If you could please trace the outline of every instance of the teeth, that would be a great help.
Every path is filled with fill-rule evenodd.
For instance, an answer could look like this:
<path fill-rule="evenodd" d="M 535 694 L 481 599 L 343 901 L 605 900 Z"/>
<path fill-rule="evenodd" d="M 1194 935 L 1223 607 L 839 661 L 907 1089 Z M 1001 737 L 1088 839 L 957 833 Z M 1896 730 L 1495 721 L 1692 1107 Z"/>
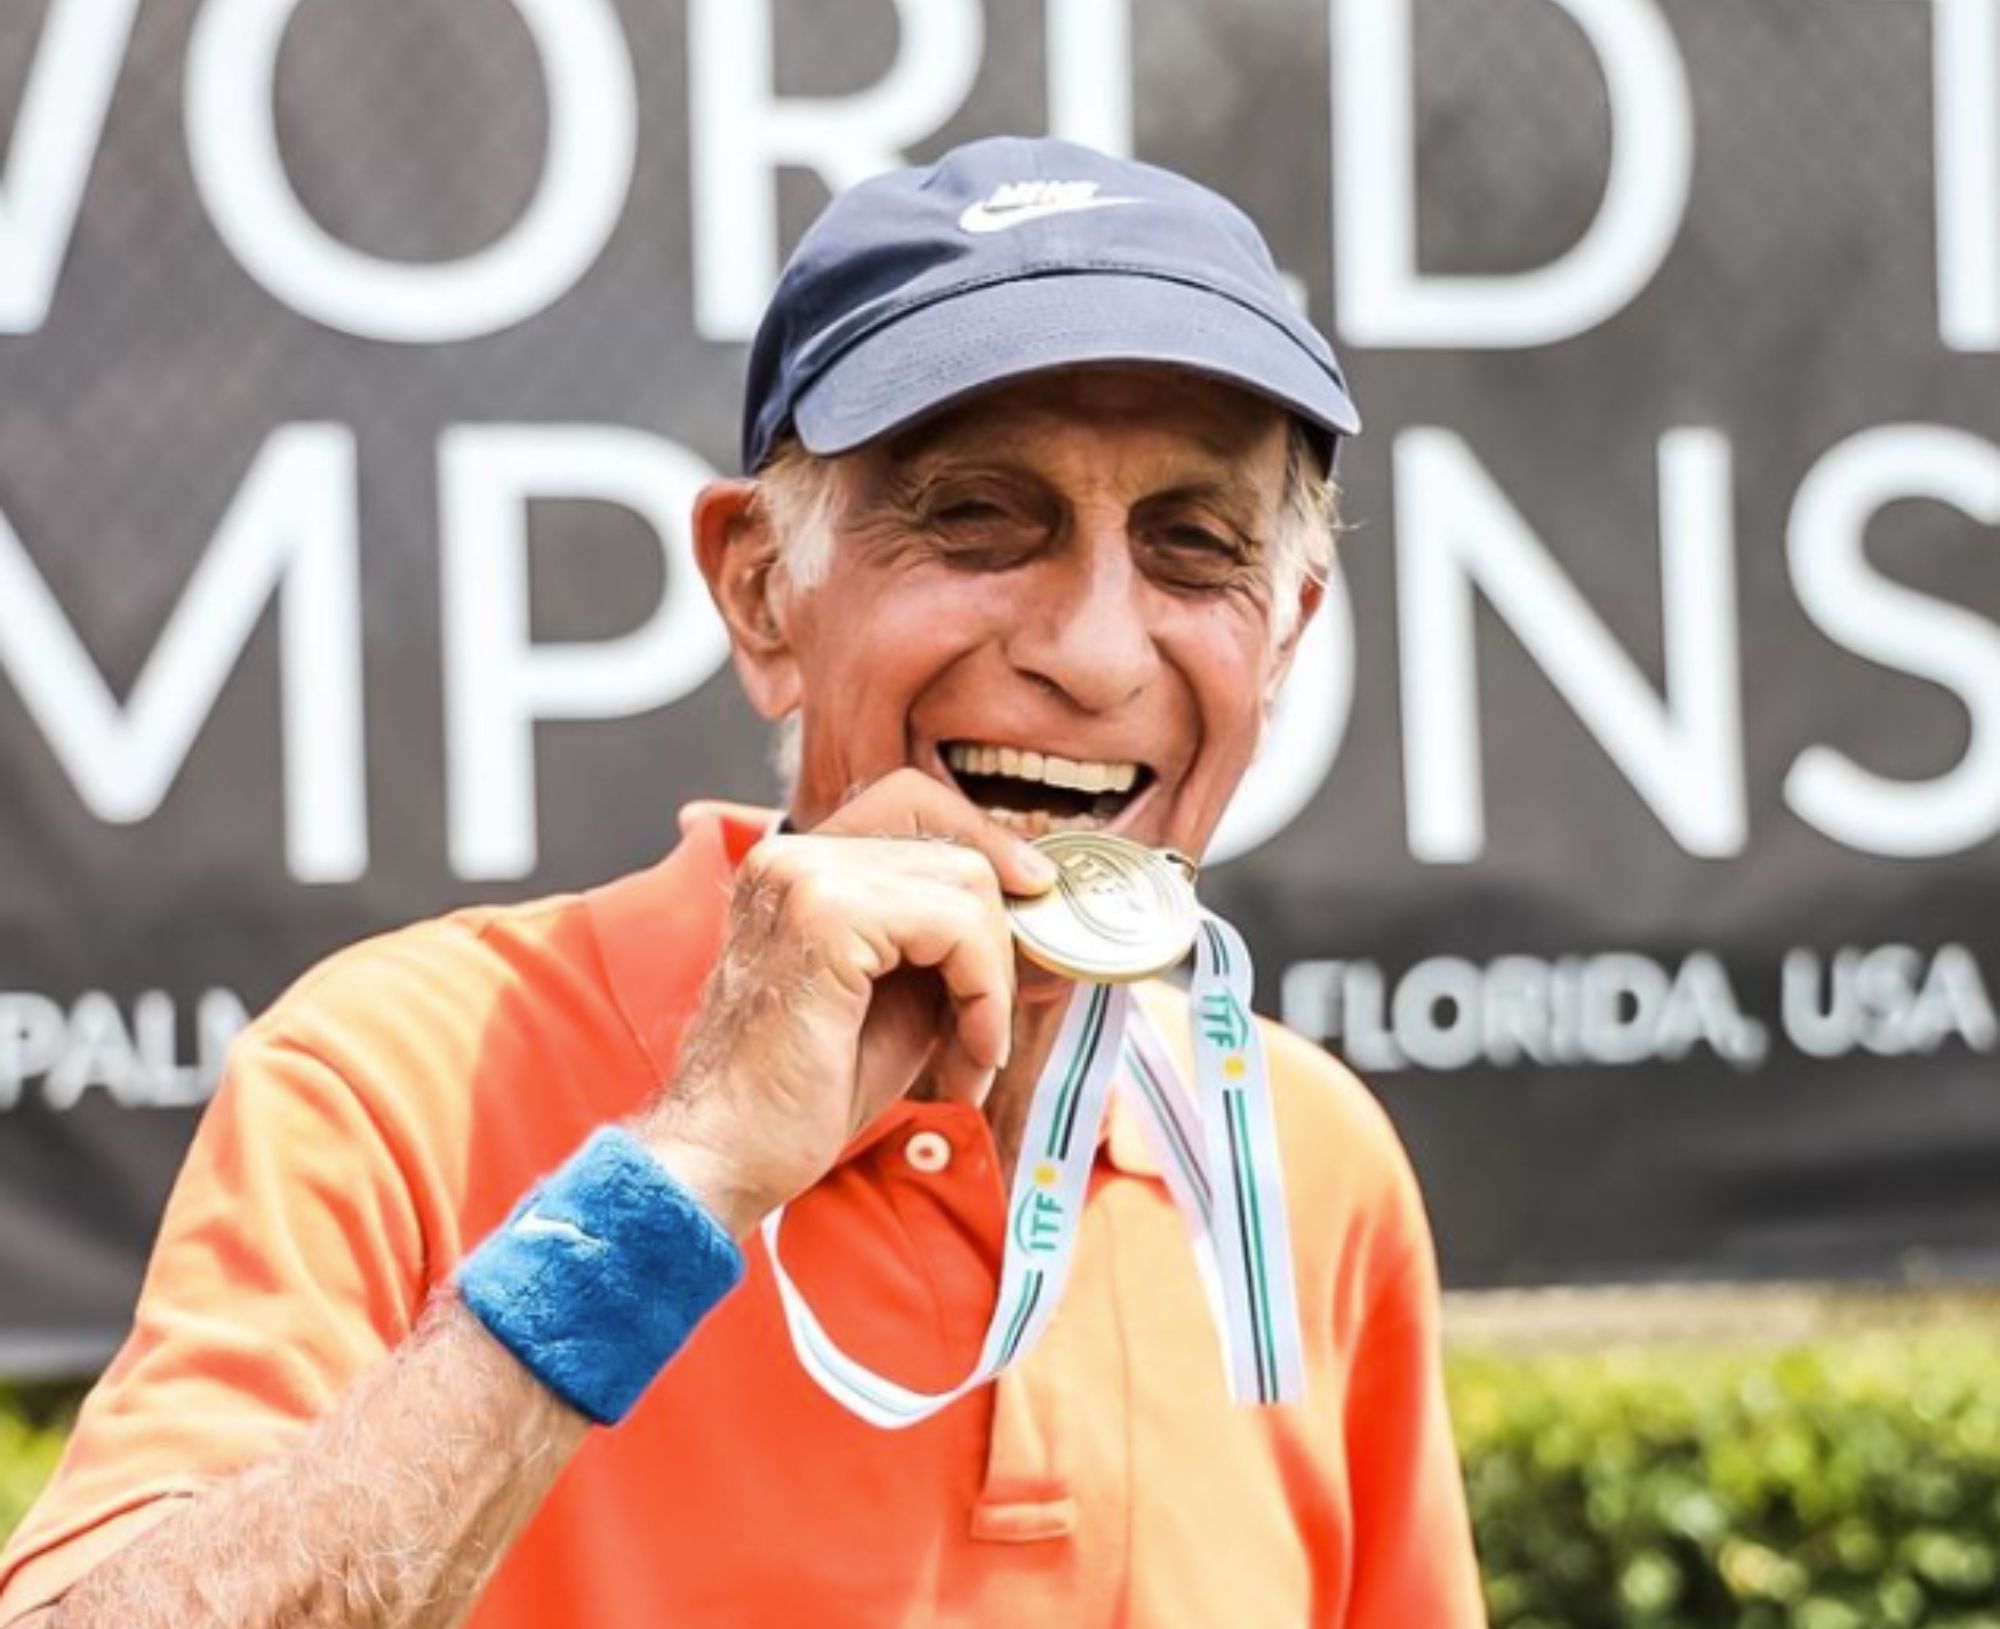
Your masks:
<path fill-rule="evenodd" d="M 995 808 L 984 811 L 990 819 L 1026 837 L 1037 837 L 1057 832 L 1101 829 L 1107 822 L 1099 817 L 1088 814 L 1072 816 L 1053 817 L 1044 811 L 1020 811 Z"/>
<path fill-rule="evenodd" d="M 986 814 L 997 823 L 1026 837 L 1044 836 L 1050 828 L 1048 815 L 1042 811 L 1017 811 L 997 808 L 985 810 Z"/>
<path fill-rule="evenodd" d="M 1090 793 L 1127 792 L 1137 784 L 1139 765 L 1129 762 L 1078 761 L 1030 750 L 954 742 L 945 748 L 946 763 L 956 772 L 980 775 L 1002 775 Z"/>

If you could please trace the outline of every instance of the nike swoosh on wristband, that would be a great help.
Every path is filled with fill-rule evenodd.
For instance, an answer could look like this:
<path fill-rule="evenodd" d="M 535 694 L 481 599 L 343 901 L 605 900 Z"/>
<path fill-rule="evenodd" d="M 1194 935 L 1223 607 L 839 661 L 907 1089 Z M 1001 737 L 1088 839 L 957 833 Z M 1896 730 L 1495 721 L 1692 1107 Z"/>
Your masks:
<path fill-rule="evenodd" d="M 1049 217 L 1142 202 L 1141 198 L 1122 196 L 1050 200 L 1012 205 L 996 205 L 984 200 L 968 207 L 959 218 L 958 225 L 968 233 L 983 234 L 997 233 L 1033 221 Z"/>
<path fill-rule="evenodd" d="M 595 1245 L 601 1242 L 570 1221 L 531 1211 L 516 1220 L 511 1231 L 521 1236 L 548 1236 L 559 1237 L 583 1244 Z"/>

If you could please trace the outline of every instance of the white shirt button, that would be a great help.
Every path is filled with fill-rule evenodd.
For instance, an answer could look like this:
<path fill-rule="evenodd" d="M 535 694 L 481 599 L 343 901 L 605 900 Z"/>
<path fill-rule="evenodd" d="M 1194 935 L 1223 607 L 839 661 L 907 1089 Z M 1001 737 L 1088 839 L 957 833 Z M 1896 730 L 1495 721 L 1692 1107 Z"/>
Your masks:
<path fill-rule="evenodd" d="M 935 1131 L 923 1130 L 912 1134 L 905 1146 L 905 1156 L 910 1166 L 918 1172 L 933 1174 L 946 1170 L 952 1157 L 952 1148 L 948 1139 Z"/>

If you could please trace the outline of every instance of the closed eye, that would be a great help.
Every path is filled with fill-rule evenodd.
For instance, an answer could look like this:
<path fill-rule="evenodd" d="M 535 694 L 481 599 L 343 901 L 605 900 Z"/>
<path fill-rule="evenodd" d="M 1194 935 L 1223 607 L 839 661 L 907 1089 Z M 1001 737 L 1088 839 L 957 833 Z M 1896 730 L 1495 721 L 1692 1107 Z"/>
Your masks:
<path fill-rule="evenodd" d="M 985 500 L 971 499 L 954 502 L 936 513 L 935 520 L 945 524 L 970 524 L 994 521 L 1008 518 L 1007 512 L 997 504 Z"/>
<path fill-rule="evenodd" d="M 1177 546 L 1235 554 L 1238 550 L 1233 542 L 1216 532 L 1199 527 L 1183 525 L 1169 528 L 1165 539 Z"/>

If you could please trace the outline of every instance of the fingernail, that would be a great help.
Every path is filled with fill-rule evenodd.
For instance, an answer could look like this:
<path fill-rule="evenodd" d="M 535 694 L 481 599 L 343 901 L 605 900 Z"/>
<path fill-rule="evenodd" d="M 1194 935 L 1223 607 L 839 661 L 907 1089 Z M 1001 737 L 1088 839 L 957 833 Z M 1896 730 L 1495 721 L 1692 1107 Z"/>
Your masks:
<path fill-rule="evenodd" d="M 1053 886 L 1058 874 L 1056 865 L 1039 850 L 1023 842 L 1018 849 L 1022 856 L 1021 867 L 1029 880 L 1043 887 Z"/>

